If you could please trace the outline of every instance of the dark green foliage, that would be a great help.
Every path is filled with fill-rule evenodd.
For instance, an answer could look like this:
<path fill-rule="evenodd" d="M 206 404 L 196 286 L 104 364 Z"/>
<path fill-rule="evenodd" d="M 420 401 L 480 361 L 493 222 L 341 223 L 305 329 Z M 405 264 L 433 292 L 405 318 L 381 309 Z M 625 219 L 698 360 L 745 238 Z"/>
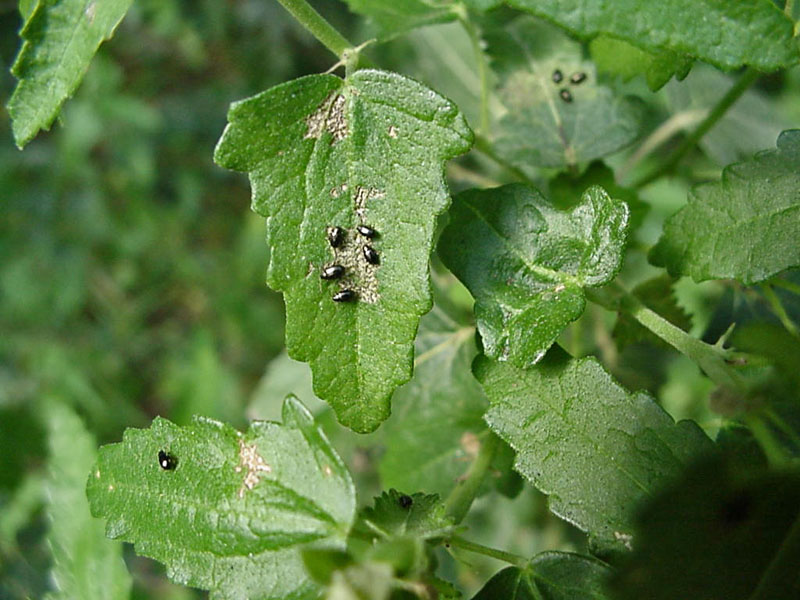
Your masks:
<path fill-rule="evenodd" d="M 245 0 L 185 2 L 178 0 L 21 0 L 0 7 L 0 134 L 0 465 L 0 598 L 349 600 L 694 598 L 764 600 L 800 597 L 797 565 L 800 554 L 800 257 L 799 253 L 800 2 L 777 0 L 617 0 Z"/>

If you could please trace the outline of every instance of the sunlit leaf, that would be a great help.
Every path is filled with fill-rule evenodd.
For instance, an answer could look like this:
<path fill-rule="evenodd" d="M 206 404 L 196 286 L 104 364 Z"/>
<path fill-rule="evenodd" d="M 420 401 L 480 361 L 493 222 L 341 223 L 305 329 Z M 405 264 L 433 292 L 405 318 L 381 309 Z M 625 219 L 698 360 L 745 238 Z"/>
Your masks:
<path fill-rule="evenodd" d="M 611 198 L 599 187 L 592 187 L 583 194 L 581 201 L 568 212 L 558 211 L 534 189 L 520 184 L 513 184 L 494 189 L 465 192 L 457 196 L 450 213 L 452 219 L 440 238 L 438 251 L 444 262 L 469 289 L 476 300 L 475 312 L 485 354 L 521 366 L 528 366 L 539 361 L 564 328 L 583 313 L 585 305 L 584 287 L 601 285 L 613 279 L 621 265 L 629 213 L 625 203 Z"/>
<path fill-rule="evenodd" d="M 763 280 L 787 268 L 800 265 L 800 156 L 800 129 L 782 132 L 777 142 L 777 150 L 767 150 L 755 155 L 751 160 L 726 167 L 719 182 L 697 186 L 690 195 L 688 204 L 665 223 L 663 235 L 649 256 L 655 264 L 665 266 L 673 276 L 689 275 L 696 281 L 731 278 L 749 285 Z"/>
<path fill-rule="evenodd" d="M 267 217 L 270 250 L 269 286 L 284 292 L 287 314 L 286 336 L 288 351 L 293 358 L 312 363 L 315 394 L 330 403 L 342 423 L 360 432 L 373 431 L 389 414 L 389 400 L 395 388 L 410 378 L 414 339 L 420 315 L 431 309 L 428 263 L 436 217 L 450 202 L 443 178 L 443 162 L 469 149 L 473 136 L 455 105 L 422 85 L 392 73 L 362 69 L 344 80 L 332 75 L 313 75 L 286 83 L 231 106 L 228 126 L 216 150 L 215 161 L 228 168 L 249 172 L 253 191 L 253 209 Z M 336 263 L 345 269 L 340 279 L 323 281 L 321 269 Z M 334 249 L 326 234 L 329 227 L 341 227 L 341 240 Z M 357 232 L 357 226 L 368 226 L 375 230 L 374 240 Z M 376 254 L 370 262 L 363 249 L 372 247 Z"/>
<path fill-rule="evenodd" d="M 793 39 L 792 23 L 771 0 L 666 0 L 662 2 L 640 2 L 636 0 L 616 0 L 612 2 L 597 2 L 593 0 L 507 0 L 510 5 L 556 23 L 582 38 L 603 34 L 621 39 L 651 52 L 669 51 L 679 54 L 687 54 L 727 69 L 748 65 L 767 71 L 796 64 L 800 55 Z"/>
<path fill-rule="evenodd" d="M 176 582 L 211 590 L 212 598 L 315 598 L 320 591 L 304 572 L 299 550 L 306 543 L 321 548 L 343 548 L 355 514 L 355 494 L 350 475 L 305 408 L 291 396 L 284 403 L 283 424 L 256 421 L 244 435 L 229 426 L 208 419 L 198 418 L 184 428 L 157 417 L 149 430 L 127 429 L 122 443 L 101 447 L 96 470 L 91 474 L 87 490 L 93 514 L 107 520 L 107 535 L 134 543 L 138 553 L 166 563 L 169 576 Z"/>
<path fill-rule="evenodd" d="M 65 101 L 75 92 L 100 44 L 111 37 L 115 29 L 126 13 L 133 0 L 40 0 L 20 32 L 24 43 L 11 70 L 19 82 L 8 104 L 8 111 L 12 118 L 15 141 L 20 148 L 33 139 L 40 129 L 48 129 Z"/>
<path fill-rule="evenodd" d="M 525 370 L 479 356 L 473 368 L 492 404 L 485 418 L 492 429 L 517 451 L 516 469 L 539 489 L 549 495 L 549 505 L 553 512 L 587 532 L 602 546 L 625 548 L 635 544 L 633 537 L 633 520 L 638 506 L 677 476 L 690 461 L 711 448 L 711 442 L 693 422 L 683 421 L 676 424 L 647 393 L 630 393 L 615 382 L 594 358 L 569 359 L 557 346 L 538 366 Z"/>

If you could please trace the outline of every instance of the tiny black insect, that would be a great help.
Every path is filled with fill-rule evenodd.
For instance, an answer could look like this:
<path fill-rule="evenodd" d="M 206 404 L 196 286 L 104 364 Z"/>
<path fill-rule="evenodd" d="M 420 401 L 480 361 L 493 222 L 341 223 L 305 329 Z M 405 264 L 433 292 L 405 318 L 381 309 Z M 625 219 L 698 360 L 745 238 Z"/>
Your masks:
<path fill-rule="evenodd" d="M 573 84 L 579 84 L 586 80 L 587 76 L 585 72 L 574 72 L 570 77 L 570 82 Z"/>
<path fill-rule="evenodd" d="M 344 289 L 332 295 L 332 300 L 336 302 L 348 302 L 353 301 L 356 297 L 356 293 L 352 290 L 348 289 Z"/>
<path fill-rule="evenodd" d="M 560 90 L 559 94 L 562 100 L 567 103 L 571 103 L 573 100 L 572 94 L 567 89 L 563 89 L 561 90 Z"/>
<path fill-rule="evenodd" d="M 344 232 L 342 228 L 338 227 L 328 227 L 326 231 L 328 240 L 332 248 L 338 248 L 341 244 L 344 238 Z"/>
<path fill-rule="evenodd" d="M 563 80 L 563 76 L 562 72 L 558 69 L 556 69 L 552 74 L 552 78 L 553 82 L 557 84 L 559 83 Z"/>
<path fill-rule="evenodd" d="M 161 468 L 165 470 L 174 470 L 177 465 L 177 459 L 163 450 L 160 450 L 158 454 L 158 462 Z"/>
<path fill-rule="evenodd" d="M 365 260 L 369 263 L 374 265 L 378 265 L 380 261 L 379 255 L 372 247 L 365 245 L 362 250 Z"/>
<path fill-rule="evenodd" d="M 413 500 L 410 496 L 406 495 L 401 495 L 398 500 L 401 507 L 405 509 L 407 509 L 411 507 L 413 503 Z"/>
<path fill-rule="evenodd" d="M 371 227 L 364 225 L 357 226 L 357 231 L 363 236 L 367 238 L 371 239 L 377 236 L 377 231 Z"/>
<path fill-rule="evenodd" d="M 344 267 L 338 264 L 334 264 L 323 268 L 320 274 L 320 277 L 325 280 L 330 280 L 337 279 L 341 278 L 344 273 Z"/>

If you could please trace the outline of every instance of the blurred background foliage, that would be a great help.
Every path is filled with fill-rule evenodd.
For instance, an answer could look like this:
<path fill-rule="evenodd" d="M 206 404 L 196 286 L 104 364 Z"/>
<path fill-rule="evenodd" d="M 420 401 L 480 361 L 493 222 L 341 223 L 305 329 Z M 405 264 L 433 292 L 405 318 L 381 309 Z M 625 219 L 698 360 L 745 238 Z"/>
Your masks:
<path fill-rule="evenodd" d="M 66 103 L 59 122 L 20 152 L 13 145 L 7 111 L 0 111 L 0 404 L 0 599 L 40 598 L 49 589 L 44 486 L 47 446 L 40 413 L 44 397 L 73 406 L 101 444 L 119 440 L 125 427 L 145 427 L 156 414 L 184 424 L 194 413 L 244 426 L 248 417 L 268 417 L 288 387 L 312 403 L 307 369 L 294 374 L 283 354 L 283 300 L 264 285 L 267 256 L 263 220 L 250 212 L 247 179 L 214 166 L 211 152 L 225 124 L 228 104 L 288 79 L 329 69 L 335 60 L 271 0 L 137 0 L 112 40 L 101 47 L 75 97 Z M 646 264 L 645 250 L 657 239 L 663 220 L 681 205 L 691 184 L 718 177 L 723 165 L 774 145 L 778 130 L 800 121 L 800 73 L 796 70 L 763 79 L 721 123 L 679 175 L 647 188 L 642 194 L 649 205 L 621 278 L 631 287 L 661 273 Z M 628 387 L 653 391 L 675 417 L 693 417 L 713 435 L 721 419 L 709 407 L 710 384 L 694 365 L 654 340 L 629 332 L 623 345 L 610 340 L 614 317 L 590 309 L 560 340 L 574 355 L 597 354 Z M 375 64 L 412 76 L 453 98 L 473 123 L 477 121 L 478 81 L 465 32 L 453 24 L 422 29 L 371 50 Z M 578 549 L 583 537 L 548 512 L 541 495 L 527 486 L 513 500 L 494 493 L 479 500 L 468 521 L 474 540 L 529 555 L 544 549 Z M 686 328 L 713 341 L 735 320 L 781 325 L 768 294 L 721 283 L 694 284 L 684 280 L 674 287 Z M 639 81 L 614 80 L 614 86 L 645 99 L 648 131 L 673 116 L 712 105 L 730 83 L 728 76 L 699 67 L 682 83 L 672 82 L 655 96 Z M 328 413 L 322 420 L 358 479 L 361 505 L 381 488 L 375 462 L 380 452 L 380 434 L 360 438 L 338 427 Z M 136 557 L 126 548 L 136 598 L 193 598 L 205 594 L 169 584 L 157 563 Z M 5 105 L 16 83 L 8 71 L 19 46 L 17 34 L 22 22 L 15 1 L 0 1 L 0 104 Z M 448 167 L 453 190 L 504 183 L 509 176 L 475 152 Z M 443 575 L 474 591 L 500 565 L 473 555 L 456 561 L 441 555 Z M 333 0 L 313 4 L 352 41 L 370 39 L 368 25 Z M 470 310 L 470 297 L 439 268 L 434 274 L 441 300 Z M 584 188 L 589 183 L 552 180 L 552 195 Z M 629 151 L 607 161 L 624 174 Z M 797 316 L 796 295 L 781 298 Z M 278 369 L 264 371 L 276 356 Z M 550 174 L 542 170 L 543 190 Z M 276 372 L 289 382 L 275 383 Z M 758 330 L 749 339 L 757 345 Z"/>

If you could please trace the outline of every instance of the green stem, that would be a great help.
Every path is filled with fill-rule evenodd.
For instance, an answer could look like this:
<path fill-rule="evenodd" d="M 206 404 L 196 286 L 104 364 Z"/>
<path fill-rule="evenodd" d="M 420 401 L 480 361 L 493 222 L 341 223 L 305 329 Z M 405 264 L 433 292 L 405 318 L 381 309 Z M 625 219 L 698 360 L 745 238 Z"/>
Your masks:
<path fill-rule="evenodd" d="M 489 69 L 485 55 L 481 46 L 481 40 L 479 32 L 473 23 L 469 20 L 469 16 L 465 13 L 458 18 L 470 39 L 478 70 L 480 85 L 480 125 L 479 134 L 486 135 L 490 129 L 489 106 Z"/>
<path fill-rule="evenodd" d="M 472 552 L 485 555 L 508 563 L 524 569 L 528 566 L 528 560 L 522 556 L 496 549 L 473 542 L 469 541 L 458 536 L 454 536 L 446 540 L 450 545 L 456 547 Z"/>
<path fill-rule="evenodd" d="M 778 318 L 786 330 L 792 335 L 796 337 L 798 336 L 800 332 L 795 324 L 784 308 L 780 300 L 770 284 L 761 285 L 765 297 L 769 304 L 773 312 Z"/>
<path fill-rule="evenodd" d="M 492 146 L 491 142 L 486 138 L 479 134 L 475 136 L 474 149 L 482 153 L 504 169 L 514 177 L 519 180 L 531 185 L 535 185 L 533 181 L 521 170 L 509 163 L 504 159 L 497 155 Z"/>
<path fill-rule="evenodd" d="M 644 186 L 672 171 L 688 151 L 695 146 L 700 139 L 705 135 L 752 84 L 756 81 L 760 74 L 757 70 L 748 69 L 711 110 L 707 116 L 690 135 L 685 138 L 684 140 L 662 164 L 635 184 L 634 187 L 639 188 Z"/>
<path fill-rule="evenodd" d="M 733 390 L 744 391 L 746 387 L 744 380 L 734 368 L 726 362 L 727 354 L 722 348 L 710 345 L 693 337 L 671 323 L 652 310 L 648 308 L 633 295 L 615 283 L 608 286 L 615 297 L 611 297 L 601 290 L 587 289 L 587 297 L 594 302 L 610 310 L 623 310 L 632 316 L 639 323 L 699 365 L 714 382 L 723 387 Z"/>
<path fill-rule="evenodd" d="M 797 567 L 800 554 L 800 513 L 798 515 L 779 549 L 767 568 L 758 585 L 749 600 L 766 600 L 795 597 L 800 593 L 800 575 Z"/>
<path fill-rule="evenodd" d="M 321 43 L 339 58 L 344 60 L 346 51 L 353 48 L 352 44 L 343 36 L 305 0 L 278 0 L 283 7 L 302 25 Z"/>
<path fill-rule="evenodd" d="M 466 515 L 489 469 L 500 442 L 497 436 L 490 432 L 487 438 L 482 443 L 477 456 L 470 466 L 464 478 L 456 486 L 445 501 L 445 511 L 447 515 L 453 518 L 456 524 L 460 523 Z"/>

